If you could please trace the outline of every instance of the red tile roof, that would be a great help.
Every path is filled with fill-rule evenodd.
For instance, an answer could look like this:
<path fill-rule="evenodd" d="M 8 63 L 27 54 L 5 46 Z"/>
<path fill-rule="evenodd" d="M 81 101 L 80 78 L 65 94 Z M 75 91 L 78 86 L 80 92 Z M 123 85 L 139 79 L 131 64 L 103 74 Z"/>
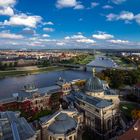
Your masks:
<path fill-rule="evenodd" d="M 140 140 L 140 119 L 136 121 L 136 122 L 130 129 L 120 136 L 119 136 L 118 140 L 136 140 L 134 139 L 139 140 Z"/>

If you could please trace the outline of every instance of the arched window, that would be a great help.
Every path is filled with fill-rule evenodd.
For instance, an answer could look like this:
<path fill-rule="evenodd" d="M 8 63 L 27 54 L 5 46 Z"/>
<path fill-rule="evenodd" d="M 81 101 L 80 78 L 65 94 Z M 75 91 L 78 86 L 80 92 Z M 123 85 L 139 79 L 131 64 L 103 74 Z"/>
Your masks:
<path fill-rule="evenodd" d="M 52 136 L 50 136 L 49 140 L 53 140 Z"/>
<path fill-rule="evenodd" d="M 112 127 L 110 118 L 107 122 L 107 128 L 109 131 Z"/>

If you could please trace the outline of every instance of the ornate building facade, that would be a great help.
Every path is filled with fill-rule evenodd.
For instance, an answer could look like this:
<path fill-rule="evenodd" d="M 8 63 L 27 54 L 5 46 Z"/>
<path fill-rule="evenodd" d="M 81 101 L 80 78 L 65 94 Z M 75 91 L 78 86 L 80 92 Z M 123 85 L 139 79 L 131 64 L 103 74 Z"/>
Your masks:
<path fill-rule="evenodd" d="M 119 123 L 119 119 L 120 115 L 119 110 L 119 102 L 114 102 L 111 97 L 112 96 L 106 95 L 105 96 L 105 91 L 103 87 L 103 84 L 100 79 L 99 79 L 94 75 L 92 75 L 94 76 L 87 80 L 84 92 L 76 92 L 74 93 L 75 103 L 76 107 L 79 111 L 84 113 L 84 122 L 85 126 L 89 128 L 93 131 L 93 135 L 95 136 L 97 140 L 103 140 L 101 139 L 107 140 L 114 136 Z M 108 100 L 107 98 L 108 96 Z"/>

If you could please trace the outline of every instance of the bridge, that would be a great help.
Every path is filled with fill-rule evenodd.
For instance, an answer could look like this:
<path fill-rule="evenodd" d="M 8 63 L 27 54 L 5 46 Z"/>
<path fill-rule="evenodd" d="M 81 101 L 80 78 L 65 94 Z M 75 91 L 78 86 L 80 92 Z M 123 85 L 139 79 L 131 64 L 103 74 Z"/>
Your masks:
<path fill-rule="evenodd" d="M 93 66 L 82 64 L 63 64 L 59 63 L 55 65 L 60 66 L 61 66 L 72 69 L 82 70 L 87 71 L 88 66 L 90 68 L 91 67 L 92 68 L 96 67 L 94 68 L 105 69 L 112 69 L 125 70 L 133 70 L 138 68 L 134 67 L 110 67 L 102 66 L 98 66 L 94 65 L 96 66 L 93 65 Z"/>

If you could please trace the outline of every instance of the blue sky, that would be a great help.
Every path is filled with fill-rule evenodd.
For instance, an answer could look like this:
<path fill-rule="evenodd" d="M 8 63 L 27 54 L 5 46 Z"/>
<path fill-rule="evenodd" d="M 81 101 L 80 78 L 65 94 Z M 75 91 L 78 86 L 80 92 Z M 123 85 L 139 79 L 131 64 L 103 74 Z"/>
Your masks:
<path fill-rule="evenodd" d="M 140 7 L 139 9 L 140 1 L 138 0 L 0 0 L 0 48 L 8 48 L 12 49 L 17 48 L 41 49 L 62 48 L 112 48 L 119 49 L 124 48 L 140 48 Z"/>

